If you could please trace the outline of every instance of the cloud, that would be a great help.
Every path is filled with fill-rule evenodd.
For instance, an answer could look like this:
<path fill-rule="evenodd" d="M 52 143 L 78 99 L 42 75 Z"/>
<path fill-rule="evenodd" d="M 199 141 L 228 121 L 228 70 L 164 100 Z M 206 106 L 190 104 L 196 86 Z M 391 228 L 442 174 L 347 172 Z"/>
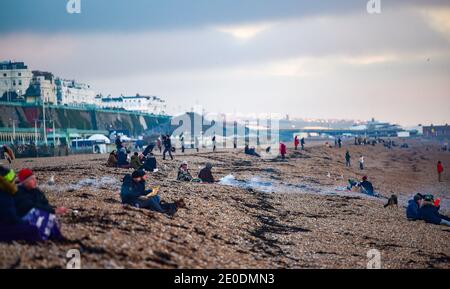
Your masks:
<path fill-rule="evenodd" d="M 237 25 L 222 26 L 219 26 L 215 28 L 217 31 L 228 34 L 240 40 L 246 40 L 250 39 L 267 30 L 271 28 L 274 24 L 267 23 L 264 23 L 260 24 Z"/>
<path fill-rule="evenodd" d="M 426 9 L 421 10 L 422 14 L 426 19 L 429 25 L 436 31 L 440 33 L 450 42 L 450 6 L 446 7 L 435 8 L 433 7 Z"/>
<path fill-rule="evenodd" d="M 10 31 L 0 37 L 0 59 L 24 60 L 33 69 L 49 70 L 60 76 L 87 82 L 104 94 L 156 94 L 166 98 L 169 104 L 189 109 L 196 101 L 211 110 L 232 111 L 236 109 L 247 109 L 253 112 L 275 112 L 312 117 L 337 117 L 366 119 L 372 116 L 389 120 L 412 123 L 443 122 L 450 114 L 448 106 L 442 105 L 449 93 L 450 42 L 443 36 L 448 34 L 447 14 L 433 6 L 425 6 L 416 1 L 415 6 L 397 4 L 403 1 L 383 2 L 381 15 L 368 15 L 360 1 L 331 2 L 299 1 L 286 1 L 281 5 L 270 1 L 240 9 L 228 8 L 220 13 L 221 1 L 204 6 L 202 1 L 180 14 L 174 14 L 176 9 L 165 5 L 151 7 L 139 0 L 129 7 L 133 11 L 148 8 L 146 13 L 137 12 L 132 20 L 116 11 L 118 1 L 111 2 L 112 12 L 105 10 L 96 21 L 90 20 L 95 3 L 106 3 L 106 1 L 83 1 L 93 6 L 83 7 L 88 24 L 83 24 L 75 20 L 64 20 L 58 30 L 40 28 L 42 19 L 34 19 L 38 28 L 20 32 L 2 27 L 0 31 Z M 102 22 L 106 17 L 127 24 L 126 28 L 108 21 Z M 159 18 L 150 23 L 145 13 Z M 178 16 L 171 19 L 161 19 L 169 15 Z M 187 2 L 180 9 L 197 2 Z M 292 7 L 300 7 L 304 9 L 299 12 Z M 42 13 L 53 22 L 49 15 Z"/>

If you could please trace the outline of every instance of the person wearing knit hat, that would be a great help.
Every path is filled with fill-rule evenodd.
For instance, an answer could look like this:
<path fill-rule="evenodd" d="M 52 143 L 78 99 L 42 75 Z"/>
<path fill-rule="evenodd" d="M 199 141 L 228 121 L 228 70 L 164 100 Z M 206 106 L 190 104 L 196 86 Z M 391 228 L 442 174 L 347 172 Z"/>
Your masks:
<path fill-rule="evenodd" d="M 63 240 L 64 238 L 60 231 L 58 222 L 55 214 L 64 214 L 68 211 L 65 207 L 55 208 L 49 204 L 49 202 L 45 195 L 38 187 L 37 179 L 32 170 L 26 168 L 19 171 L 18 176 L 19 185 L 18 187 L 18 191 L 15 197 L 15 205 L 17 213 L 21 218 L 38 229 L 41 240 Z"/>
<path fill-rule="evenodd" d="M 188 167 L 188 163 L 185 161 L 183 161 L 179 168 L 177 176 L 177 180 L 180 181 L 185 181 L 189 182 L 193 180 L 193 178 L 190 172 Z"/>
<path fill-rule="evenodd" d="M 158 212 L 163 213 L 170 215 L 174 215 L 178 208 L 186 207 L 183 200 L 179 200 L 174 203 L 162 203 L 159 195 L 157 195 L 158 188 L 146 189 L 146 181 L 147 177 L 144 170 L 137 170 L 130 174 L 125 175 L 121 189 L 120 194 L 121 199 L 123 204 L 130 205 L 134 207 L 143 208 Z"/>
<path fill-rule="evenodd" d="M 29 242 L 36 242 L 41 240 L 37 228 L 29 224 L 20 218 L 16 211 L 14 199 L 17 189 L 15 182 L 16 175 L 15 175 L 14 171 L 8 169 L 0 166 L 0 242 L 9 242 L 22 240 Z"/>
<path fill-rule="evenodd" d="M 55 208 L 49 204 L 49 202 L 45 195 L 38 187 L 37 179 L 32 170 L 26 168 L 19 171 L 18 175 L 18 179 L 19 183 L 18 191 L 15 198 L 16 208 L 19 216 L 25 216 L 28 212 L 34 208 L 44 211 L 51 214 L 65 214 L 68 210 L 64 208 Z"/>

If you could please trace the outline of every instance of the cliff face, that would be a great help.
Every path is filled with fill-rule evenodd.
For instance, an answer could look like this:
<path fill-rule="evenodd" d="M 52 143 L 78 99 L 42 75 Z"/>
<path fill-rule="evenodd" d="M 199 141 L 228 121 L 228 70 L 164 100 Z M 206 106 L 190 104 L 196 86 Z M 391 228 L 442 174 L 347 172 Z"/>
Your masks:
<path fill-rule="evenodd" d="M 55 127 L 58 128 L 68 129 L 66 128 L 85 130 L 127 130 L 133 135 L 138 135 L 148 131 L 163 131 L 169 128 L 170 122 L 170 117 L 127 112 L 122 112 L 103 110 L 73 108 L 57 106 L 46 106 L 45 111 L 47 120 L 51 120 L 55 121 Z M 33 128 L 35 124 L 35 120 L 40 120 L 37 127 L 40 127 L 43 117 L 42 106 L 30 105 L 8 104 L 0 104 L 0 127 L 12 127 L 12 120 L 14 120 L 17 128 Z M 49 121 L 47 125 L 53 125 Z"/>

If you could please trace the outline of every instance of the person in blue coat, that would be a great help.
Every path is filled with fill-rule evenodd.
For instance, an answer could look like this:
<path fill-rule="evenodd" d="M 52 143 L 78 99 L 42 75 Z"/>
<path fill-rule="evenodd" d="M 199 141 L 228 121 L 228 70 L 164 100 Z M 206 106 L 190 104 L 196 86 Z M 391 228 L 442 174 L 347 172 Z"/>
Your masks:
<path fill-rule="evenodd" d="M 419 193 L 415 195 L 414 198 L 408 201 L 408 206 L 406 210 L 406 215 L 407 219 L 411 221 L 420 220 L 420 215 L 419 211 L 421 202 L 423 199 L 423 195 Z"/>

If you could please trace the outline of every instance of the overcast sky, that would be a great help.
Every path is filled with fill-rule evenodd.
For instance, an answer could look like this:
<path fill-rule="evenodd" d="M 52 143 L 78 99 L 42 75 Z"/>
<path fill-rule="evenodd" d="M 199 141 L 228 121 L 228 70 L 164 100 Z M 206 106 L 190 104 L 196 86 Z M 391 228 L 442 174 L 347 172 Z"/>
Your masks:
<path fill-rule="evenodd" d="M 66 10 L 67 0 L 0 0 L 0 60 L 24 60 L 32 69 L 47 70 L 65 78 L 73 78 L 91 84 L 99 93 L 116 95 L 141 93 L 160 96 L 167 100 L 172 113 L 200 104 L 212 112 L 277 113 L 310 118 L 378 119 L 407 125 L 448 123 L 450 118 L 450 1 L 381 0 L 381 14 L 369 14 L 366 9 L 367 0 L 330 1 L 270 0 L 132 0 L 81 0 L 81 14 L 69 14 Z"/>

